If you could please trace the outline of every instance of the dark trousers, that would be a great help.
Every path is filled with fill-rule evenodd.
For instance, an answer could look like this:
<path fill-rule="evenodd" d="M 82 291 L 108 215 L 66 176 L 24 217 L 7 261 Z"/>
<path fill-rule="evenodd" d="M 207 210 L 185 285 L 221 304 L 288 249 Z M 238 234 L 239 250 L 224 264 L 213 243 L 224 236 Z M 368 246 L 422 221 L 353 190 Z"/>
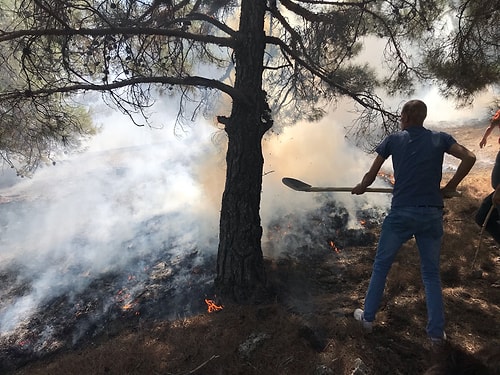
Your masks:
<path fill-rule="evenodd" d="M 494 208 L 484 229 L 500 244 L 500 224 L 498 221 L 500 220 L 500 216 L 497 208 Z M 483 226 L 483 224 L 489 211 L 492 206 L 492 199 L 493 193 L 492 193 L 486 197 L 481 204 L 476 214 L 475 219 L 476 223 L 480 226 Z"/>
<path fill-rule="evenodd" d="M 488 221 L 485 226 L 485 230 L 492 235 L 496 242 L 500 244 L 500 226 L 499 219 L 500 221 L 499 207 L 493 209 Z M 493 192 L 482 201 L 475 218 L 476 223 L 482 227 L 489 211 L 492 206 L 492 200 Z M 500 150 L 496 156 L 495 163 L 491 175 L 491 184 L 493 189 L 496 189 L 500 184 Z"/>
<path fill-rule="evenodd" d="M 499 151 L 496 156 L 495 162 L 494 166 L 492 170 L 491 179 L 492 188 L 495 190 L 500 183 L 500 151 Z"/>

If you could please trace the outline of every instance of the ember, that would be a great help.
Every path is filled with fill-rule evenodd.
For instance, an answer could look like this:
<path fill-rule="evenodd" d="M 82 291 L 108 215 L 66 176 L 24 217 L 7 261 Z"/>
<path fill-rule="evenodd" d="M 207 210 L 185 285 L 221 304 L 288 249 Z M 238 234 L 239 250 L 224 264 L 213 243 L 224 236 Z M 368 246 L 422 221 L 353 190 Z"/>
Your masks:
<path fill-rule="evenodd" d="M 387 182 L 392 185 L 394 185 L 395 181 L 394 176 L 391 174 L 383 172 L 379 172 L 378 175 L 378 177 L 383 178 L 381 179 Z"/>
<path fill-rule="evenodd" d="M 337 247 L 333 241 L 330 241 L 329 244 L 330 246 L 337 254 L 341 252 L 341 250 Z"/>
<path fill-rule="evenodd" d="M 129 310 L 133 309 L 137 304 L 133 302 L 127 302 L 129 303 L 125 303 L 122 307 L 122 310 L 126 311 Z M 137 315 L 141 314 L 137 311 L 134 313 Z"/>
<path fill-rule="evenodd" d="M 221 305 L 217 305 L 214 301 L 209 299 L 205 299 L 205 303 L 207 304 L 207 311 L 210 313 L 222 310 L 223 308 L 223 306 Z"/>
<path fill-rule="evenodd" d="M 147 211 L 128 224 L 126 232 L 121 226 L 103 229 L 102 234 L 95 238 L 93 228 L 58 239 L 57 250 L 63 252 L 50 258 L 55 271 L 39 269 L 37 262 L 2 264 L 0 275 L 2 286 L 0 293 L 0 358 L 0 373 L 18 368 L 29 362 L 61 350 L 67 350 L 90 343 L 101 335 L 115 334 L 122 328 L 142 322 L 152 322 L 190 316 L 204 312 L 213 313 L 226 308 L 214 294 L 213 283 L 216 266 L 216 237 L 211 237 L 200 245 L 198 237 L 198 225 L 189 221 L 178 223 L 182 216 L 175 211 L 160 211 L 152 215 Z M 367 209 L 347 210 L 342 203 L 332 200 L 330 195 L 318 196 L 318 204 L 311 210 L 279 214 L 266 225 L 266 237 L 263 246 L 267 258 L 315 265 L 333 257 L 331 273 L 341 278 L 343 268 L 339 258 L 348 257 L 350 247 L 372 244 L 375 236 L 368 229 L 377 225 L 386 210 L 372 205 Z M 23 233 L 22 227 L 12 233 L 11 222 L 24 223 L 27 219 L 17 212 L 32 212 L 24 206 L 30 203 L 27 198 L 2 204 L 2 216 L 0 220 L 0 248 L 9 241 L 3 236 L 8 225 L 10 234 Z M 32 248 L 30 240 L 18 245 L 15 241 L 11 247 L 13 255 L 18 248 Z M 355 226 L 350 229 L 351 222 L 363 218 L 368 222 L 366 227 Z M 44 213 L 46 201 L 32 200 L 41 206 L 39 210 Z M 52 251 L 52 242 L 47 240 L 46 252 Z M 5 212 L 14 219 L 5 221 Z M 193 233 L 183 233 L 192 226 Z M 108 209 L 115 213 L 115 204 Z M 66 249 L 71 252 L 71 256 L 66 254 Z M 88 254 L 88 249 L 93 249 L 92 254 Z M 177 225 L 183 230 L 177 232 Z M 44 291 L 43 296 L 36 293 Z"/>

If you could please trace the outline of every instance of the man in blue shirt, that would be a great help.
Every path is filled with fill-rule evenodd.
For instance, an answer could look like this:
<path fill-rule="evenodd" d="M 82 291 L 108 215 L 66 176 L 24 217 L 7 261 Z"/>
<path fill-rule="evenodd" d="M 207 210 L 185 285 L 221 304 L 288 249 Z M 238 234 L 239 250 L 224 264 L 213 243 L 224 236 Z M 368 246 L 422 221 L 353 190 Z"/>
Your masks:
<path fill-rule="evenodd" d="M 384 220 L 374 262 L 371 278 L 365 299 L 364 310 L 356 309 L 354 315 L 356 319 L 361 321 L 366 331 L 371 332 L 374 319 L 384 292 L 387 275 L 400 248 L 408 240 L 415 237 L 420 257 L 422 278 L 425 289 L 428 320 L 426 331 L 432 343 L 441 344 L 446 338 L 444 327 L 444 311 L 439 267 L 441 242 L 443 234 L 443 197 L 450 197 L 456 194 L 456 188 L 473 167 L 476 159 L 474 154 L 456 141 L 451 135 L 443 132 L 436 132 L 426 129 L 423 124 L 428 112 L 425 103 L 419 100 L 411 100 L 403 106 L 401 114 L 401 130 L 386 137 L 376 149 L 377 155 L 370 169 L 364 176 L 361 182 L 352 189 L 351 194 L 362 195 L 374 181 L 380 169 L 387 158 L 392 155 L 395 182 L 390 212 Z M 453 177 L 441 189 L 442 167 L 445 152 L 461 160 Z"/>

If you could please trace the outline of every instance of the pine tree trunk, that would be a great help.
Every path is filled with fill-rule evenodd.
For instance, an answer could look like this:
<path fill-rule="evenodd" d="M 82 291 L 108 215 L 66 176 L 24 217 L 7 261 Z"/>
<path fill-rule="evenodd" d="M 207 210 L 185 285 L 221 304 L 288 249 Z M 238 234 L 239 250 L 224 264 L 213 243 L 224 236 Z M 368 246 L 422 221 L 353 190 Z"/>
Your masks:
<path fill-rule="evenodd" d="M 261 244 L 262 230 L 260 216 L 260 209 L 263 167 L 262 138 L 271 125 L 265 94 L 262 89 L 263 56 L 265 47 L 264 20 L 266 0 L 242 0 L 238 45 L 234 52 L 236 67 L 235 88 L 241 91 L 249 99 L 245 101 L 234 101 L 230 117 L 224 121 L 228 140 L 226 183 L 222 199 L 216 285 L 220 294 L 239 302 L 251 302 L 261 298 L 266 289 L 266 279 Z"/>

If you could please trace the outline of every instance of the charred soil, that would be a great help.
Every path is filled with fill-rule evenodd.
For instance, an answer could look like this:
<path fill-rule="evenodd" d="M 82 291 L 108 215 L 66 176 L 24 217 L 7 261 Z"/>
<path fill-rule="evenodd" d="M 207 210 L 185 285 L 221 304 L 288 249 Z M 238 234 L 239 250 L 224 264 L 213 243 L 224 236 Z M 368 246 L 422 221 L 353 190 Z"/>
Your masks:
<path fill-rule="evenodd" d="M 276 299 L 270 303 L 254 306 L 224 304 L 222 309 L 212 313 L 205 312 L 180 319 L 130 319 L 113 323 L 113 328 L 72 349 L 60 350 L 49 356 L 28 363 L 9 373 L 18 375 L 59 374 L 277 374 L 316 374 L 423 374 L 432 366 L 455 366 L 456 370 L 435 373 L 500 374 L 500 247 L 484 232 L 479 248 L 480 228 L 474 221 L 474 215 L 483 197 L 490 193 L 489 176 L 492 164 L 483 161 L 492 159 L 496 153 L 496 145 L 483 150 L 477 150 L 482 128 L 455 129 L 457 139 L 477 153 L 478 163 L 462 185 L 463 197 L 447 200 L 444 221 L 445 231 L 442 253 L 442 279 L 446 311 L 449 345 L 439 351 L 432 351 L 425 334 L 426 308 L 415 242 L 409 241 L 401 250 L 389 275 L 384 299 L 372 334 L 365 334 L 352 317 L 353 310 L 361 306 L 369 280 L 379 226 L 367 227 L 365 236 L 353 246 L 317 249 L 314 245 L 295 250 L 297 255 L 266 260 L 268 277 L 276 289 Z M 477 251 L 476 263 L 471 265 Z"/>

